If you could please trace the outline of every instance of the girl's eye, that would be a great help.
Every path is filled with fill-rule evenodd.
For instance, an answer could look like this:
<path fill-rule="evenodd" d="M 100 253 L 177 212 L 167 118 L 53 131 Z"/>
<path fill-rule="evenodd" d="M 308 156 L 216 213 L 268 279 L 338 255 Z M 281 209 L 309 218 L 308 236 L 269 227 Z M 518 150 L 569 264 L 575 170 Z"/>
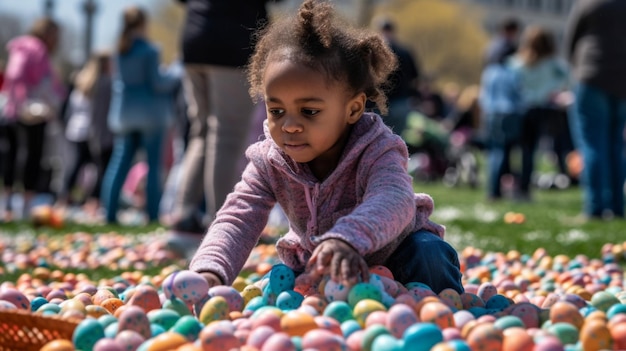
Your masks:
<path fill-rule="evenodd" d="M 283 109 L 268 109 L 268 113 L 273 116 L 279 116 L 285 113 Z"/>
<path fill-rule="evenodd" d="M 314 116 L 320 112 L 320 110 L 312 109 L 306 109 L 306 108 L 301 110 L 302 114 L 308 116 Z"/>

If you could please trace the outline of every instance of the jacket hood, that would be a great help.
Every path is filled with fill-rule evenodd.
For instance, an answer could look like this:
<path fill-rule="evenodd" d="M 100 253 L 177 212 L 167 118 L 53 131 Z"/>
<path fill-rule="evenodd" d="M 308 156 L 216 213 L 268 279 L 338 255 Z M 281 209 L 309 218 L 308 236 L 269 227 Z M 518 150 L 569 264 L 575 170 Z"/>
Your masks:
<path fill-rule="evenodd" d="M 33 53 L 37 53 L 42 54 L 47 53 L 47 49 L 45 45 L 41 40 L 36 37 L 29 35 L 25 35 L 16 38 L 10 41 L 7 45 L 7 49 L 11 54 L 11 52 L 22 51 Z"/>

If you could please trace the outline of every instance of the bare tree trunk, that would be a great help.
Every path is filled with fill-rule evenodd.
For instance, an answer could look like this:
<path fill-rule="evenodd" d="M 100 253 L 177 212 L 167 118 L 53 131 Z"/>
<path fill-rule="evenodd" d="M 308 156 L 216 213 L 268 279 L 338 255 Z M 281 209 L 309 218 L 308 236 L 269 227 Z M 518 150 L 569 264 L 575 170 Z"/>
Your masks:
<path fill-rule="evenodd" d="M 374 0 L 355 0 L 356 2 L 357 15 L 356 18 L 356 24 L 361 27 L 365 27 L 369 26 L 372 18 L 373 8 L 373 4 Z"/>

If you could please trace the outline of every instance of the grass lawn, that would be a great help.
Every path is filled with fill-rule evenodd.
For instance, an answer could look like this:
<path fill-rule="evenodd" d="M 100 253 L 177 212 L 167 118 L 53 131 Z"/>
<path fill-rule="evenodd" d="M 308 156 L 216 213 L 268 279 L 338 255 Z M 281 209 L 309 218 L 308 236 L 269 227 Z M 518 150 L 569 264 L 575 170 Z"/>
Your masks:
<path fill-rule="evenodd" d="M 416 190 L 430 194 L 435 200 L 435 211 L 432 217 L 434 221 L 446 226 L 447 230 L 446 238 L 459 252 L 469 245 L 487 251 L 496 251 L 507 252 L 515 249 L 523 254 L 532 254 L 537 248 L 544 247 L 551 256 L 562 254 L 572 257 L 579 254 L 600 258 L 602 246 L 606 243 L 623 243 L 626 239 L 626 220 L 602 221 L 591 221 L 583 223 L 576 219 L 582 208 L 580 188 L 575 187 L 564 190 L 534 190 L 532 203 L 516 203 L 505 200 L 500 202 L 490 203 L 485 202 L 485 189 L 471 189 L 464 187 L 449 188 L 437 183 L 417 184 Z M 503 221 L 506 212 L 517 212 L 525 215 L 525 221 L 520 224 L 508 224 Z"/>

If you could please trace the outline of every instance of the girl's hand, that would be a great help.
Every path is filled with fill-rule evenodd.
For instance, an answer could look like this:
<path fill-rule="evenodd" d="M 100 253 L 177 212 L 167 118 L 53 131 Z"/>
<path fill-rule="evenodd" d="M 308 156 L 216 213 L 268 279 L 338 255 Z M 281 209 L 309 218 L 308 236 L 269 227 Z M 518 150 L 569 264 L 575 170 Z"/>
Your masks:
<path fill-rule="evenodd" d="M 363 257 L 351 246 L 342 240 L 336 239 L 328 239 L 319 244 L 314 251 L 307 265 L 307 270 L 313 274 L 322 275 L 330 273 L 331 279 L 346 285 L 353 285 L 360 281 L 369 281 L 369 269 Z"/>
<path fill-rule="evenodd" d="M 215 274 L 211 272 L 201 272 L 200 274 L 203 276 L 208 283 L 209 284 L 209 288 L 214 287 L 212 286 L 224 285 L 220 278 Z"/>

